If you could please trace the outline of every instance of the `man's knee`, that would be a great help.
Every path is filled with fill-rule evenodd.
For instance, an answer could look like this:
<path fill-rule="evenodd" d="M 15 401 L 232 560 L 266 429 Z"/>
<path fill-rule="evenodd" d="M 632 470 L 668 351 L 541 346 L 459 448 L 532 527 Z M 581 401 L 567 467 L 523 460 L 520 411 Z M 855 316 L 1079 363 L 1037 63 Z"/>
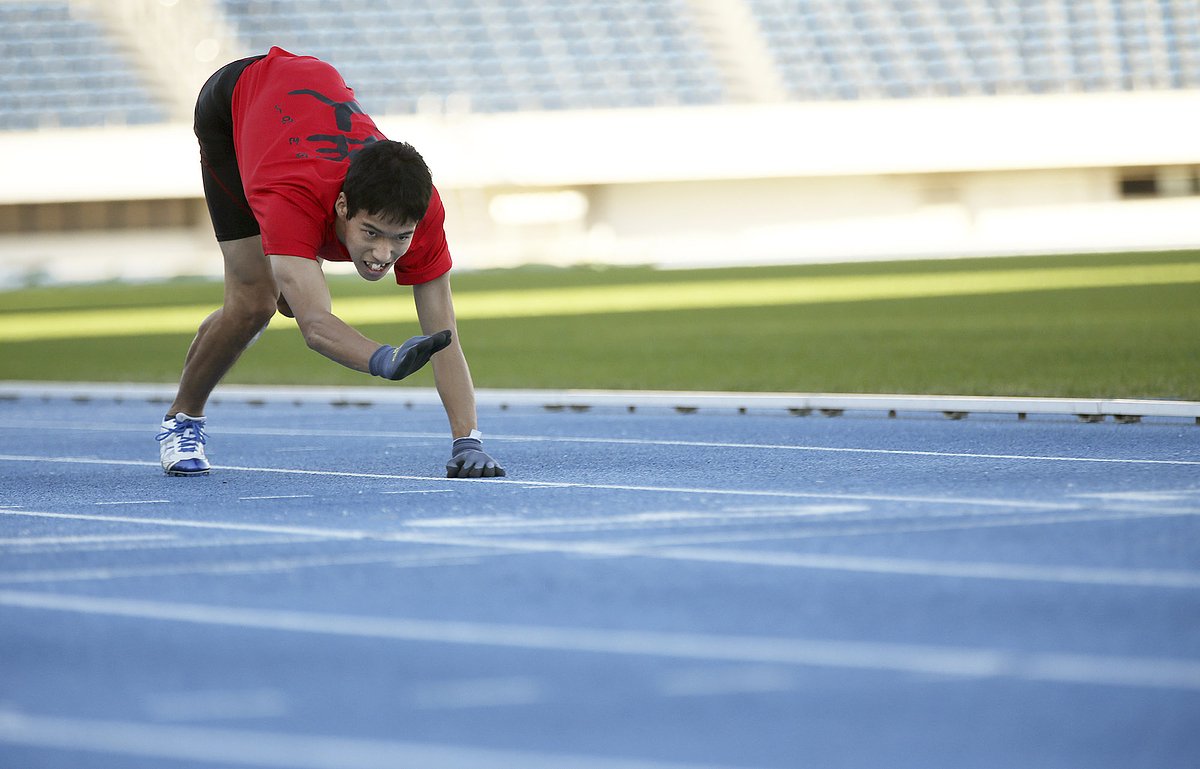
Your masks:
<path fill-rule="evenodd" d="M 224 311 L 231 321 L 252 334 L 258 332 L 274 315 L 276 308 L 277 289 L 269 262 L 263 252 L 260 237 L 256 236 L 238 240 L 221 242 L 225 266 L 225 290 Z"/>
<path fill-rule="evenodd" d="M 223 318 L 225 322 L 233 324 L 244 334 L 248 337 L 257 333 L 263 329 L 275 314 L 276 306 L 272 293 L 250 294 L 252 295 L 241 294 L 232 301 L 227 301 L 223 308 Z"/>

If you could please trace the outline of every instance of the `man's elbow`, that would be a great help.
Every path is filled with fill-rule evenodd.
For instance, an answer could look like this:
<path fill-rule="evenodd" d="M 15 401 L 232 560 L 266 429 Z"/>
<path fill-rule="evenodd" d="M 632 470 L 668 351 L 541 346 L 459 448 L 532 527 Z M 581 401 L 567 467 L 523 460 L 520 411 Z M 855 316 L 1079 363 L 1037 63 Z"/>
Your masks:
<path fill-rule="evenodd" d="M 331 322 L 332 316 L 328 314 L 317 314 L 315 315 L 307 315 L 296 319 L 306 345 L 311 349 L 319 353 L 325 354 L 331 347 Z"/>

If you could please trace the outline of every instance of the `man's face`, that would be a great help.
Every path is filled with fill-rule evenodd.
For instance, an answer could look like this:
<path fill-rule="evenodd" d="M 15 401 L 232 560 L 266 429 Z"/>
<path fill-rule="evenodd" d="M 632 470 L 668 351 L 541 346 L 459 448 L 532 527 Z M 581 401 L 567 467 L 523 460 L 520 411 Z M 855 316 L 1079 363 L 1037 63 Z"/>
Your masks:
<path fill-rule="evenodd" d="M 342 240 L 359 274 L 368 281 L 376 281 L 386 275 L 395 262 L 406 253 L 411 243 L 416 227 L 416 222 L 402 223 L 379 217 L 360 210 L 352 217 L 346 216 L 348 210 L 343 195 L 338 201 L 336 209 L 339 220 Z"/>

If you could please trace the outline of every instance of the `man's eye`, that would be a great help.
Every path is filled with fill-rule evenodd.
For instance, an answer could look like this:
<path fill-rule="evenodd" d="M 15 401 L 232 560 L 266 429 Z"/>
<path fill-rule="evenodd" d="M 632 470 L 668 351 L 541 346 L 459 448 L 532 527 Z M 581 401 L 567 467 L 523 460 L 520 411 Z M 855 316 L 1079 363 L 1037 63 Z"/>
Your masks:
<path fill-rule="evenodd" d="M 372 239 L 376 237 L 378 233 L 370 230 L 364 230 L 364 234 L 368 239 Z"/>

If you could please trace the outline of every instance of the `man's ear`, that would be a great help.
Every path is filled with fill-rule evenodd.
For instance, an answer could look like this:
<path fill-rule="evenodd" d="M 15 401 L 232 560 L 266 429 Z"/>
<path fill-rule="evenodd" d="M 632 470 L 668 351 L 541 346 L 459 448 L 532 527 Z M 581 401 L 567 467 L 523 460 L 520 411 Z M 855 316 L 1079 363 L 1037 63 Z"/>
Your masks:
<path fill-rule="evenodd" d="M 348 206 L 345 194 L 344 192 L 340 192 L 335 204 L 335 212 L 343 219 L 348 219 L 347 212 L 348 214 Z"/>

